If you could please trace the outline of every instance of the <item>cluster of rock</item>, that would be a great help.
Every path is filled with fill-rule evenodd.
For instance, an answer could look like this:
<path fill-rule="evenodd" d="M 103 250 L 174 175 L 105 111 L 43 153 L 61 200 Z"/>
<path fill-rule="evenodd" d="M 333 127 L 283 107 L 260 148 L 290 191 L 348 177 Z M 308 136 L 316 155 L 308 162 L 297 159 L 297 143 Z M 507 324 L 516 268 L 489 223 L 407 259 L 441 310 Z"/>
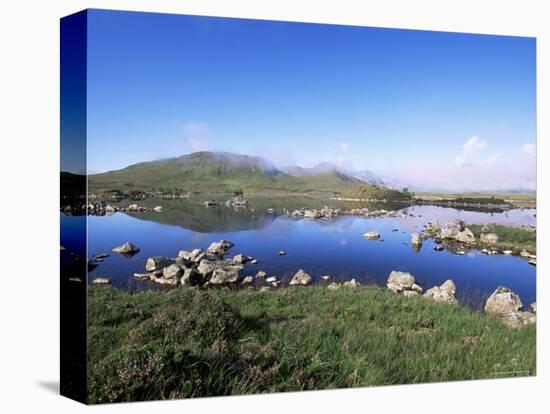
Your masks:
<path fill-rule="evenodd" d="M 205 251 L 201 249 L 190 251 L 181 250 L 176 258 L 170 258 L 162 256 L 154 256 L 147 259 L 145 267 L 146 273 L 133 274 L 135 278 L 141 280 L 149 280 L 164 285 L 175 286 L 179 283 L 186 285 L 216 285 L 237 282 L 246 262 L 253 259 L 240 254 L 231 259 L 223 258 L 233 246 L 232 242 L 225 240 L 221 240 L 211 244 Z"/>
<path fill-rule="evenodd" d="M 283 214 L 284 214 L 290 217 L 300 218 L 301 217 L 308 219 L 315 219 L 330 218 L 337 217 L 342 214 L 342 210 L 338 208 L 333 208 L 325 205 L 322 209 L 308 209 L 304 208 L 300 209 L 295 209 L 291 211 L 287 209 L 283 209 Z"/>
<path fill-rule="evenodd" d="M 105 203 L 104 201 L 93 201 L 87 204 L 87 211 L 88 215 L 94 215 L 98 216 L 107 215 L 111 215 L 119 211 L 126 212 L 144 212 L 149 211 L 162 212 L 163 210 L 162 206 L 157 206 L 152 208 L 141 206 L 137 204 L 131 204 L 125 207 L 120 207 Z"/>
<path fill-rule="evenodd" d="M 239 194 L 234 197 L 226 202 L 226 207 L 240 208 L 248 207 L 249 203 L 243 196 Z"/>
<path fill-rule="evenodd" d="M 497 316 L 501 319 L 509 326 L 513 328 L 518 328 L 536 323 L 536 302 L 531 304 L 528 311 L 520 311 L 523 305 L 518 295 L 506 287 L 500 286 L 495 290 L 487 300 L 484 309 L 485 313 Z"/>
<path fill-rule="evenodd" d="M 343 210 L 342 214 L 348 215 L 352 215 L 369 217 L 392 218 L 400 218 L 413 217 L 414 215 L 410 213 L 408 214 L 402 211 L 386 210 L 384 209 L 370 210 L 367 208 L 352 208 L 354 209 Z"/>
<path fill-rule="evenodd" d="M 240 194 L 225 202 L 225 203 L 219 200 L 207 200 L 202 203 L 206 207 L 218 207 L 224 204 L 228 207 L 232 208 L 237 209 L 245 208 L 249 206 L 249 202 Z"/>
<path fill-rule="evenodd" d="M 351 279 L 351 280 L 343 282 L 344 283 L 336 282 L 332 282 L 326 286 L 328 289 L 333 290 L 339 289 L 341 287 L 353 289 L 357 289 L 362 285 L 354 278 Z"/>
<path fill-rule="evenodd" d="M 229 250 L 235 245 L 231 242 L 226 240 L 211 243 L 207 250 L 197 249 L 190 251 L 181 250 L 176 258 L 172 258 L 161 256 L 154 256 L 147 259 L 145 267 L 146 272 L 133 274 L 137 280 L 148 280 L 167 286 L 186 285 L 207 287 L 208 286 L 238 284 L 242 286 L 252 286 L 256 279 L 260 279 L 268 285 L 263 287 L 279 287 L 283 282 L 276 277 L 267 275 L 265 271 L 258 271 L 255 277 L 250 275 L 243 277 L 241 275 L 246 263 L 257 264 L 258 260 L 243 254 L 238 254 L 229 259 L 225 258 Z M 313 278 L 301 268 L 294 275 L 290 282 L 290 286 L 305 285 L 312 284 Z"/>
<path fill-rule="evenodd" d="M 443 239 L 452 239 L 462 243 L 471 243 L 475 242 L 475 237 L 473 233 L 469 228 L 465 227 L 465 223 L 458 219 L 453 219 L 448 222 L 445 226 L 441 227 L 439 237 Z"/>
<path fill-rule="evenodd" d="M 433 250 L 444 250 L 445 248 L 440 243 L 444 243 L 447 249 L 457 254 L 466 254 L 465 250 L 480 248 L 480 253 L 488 255 L 495 255 L 499 254 L 510 255 L 518 254 L 532 265 L 536 267 L 536 255 L 530 254 L 525 250 L 519 251 L 518 249 L 512 250 L 508 249 L 504 250 L 499 250 L 497 246 L 499 242 L 499 238 L 495 231 L 495 224 L 486 224 L 481 227 L 481 233 L 478 240 L 471 230 L 460 220 L 455 219 L 450 221 L 444 226 L 440 226 L 437 220 L 434 219 L 425 224 L 423 232 L 419 234 L 420 240 L 429 238 L 433 238 L 436 243 Z M 525 225 L 517 227 L 526 231 L 535 231 L 533 226 L 529 225 Z"/>
<path fill-rule="evenodd" d="M 370 217 L 378 217 L 387 218 L 391 217 L 398 218 L 404 218 L 408 216 L 414 216 L 411 214 L 407 214 L 403 212 L 381 209 L 375 210 L 371 210 L 367 208 L 359 208 L 345 209 L 326 206 L 320 209 L 310 209 L 304 208 L 291 210 L 285 209 L 282 210 L 285 215 L 296 218 L 317 219 L 325 219 L 337 217 L 341 215 L 348 215 Z"/>
<path fill-rule="evenodd" d="M 409 297 L 422 295 L 425 298 L 437 302 L 451 304 L 457 304 L 456 293 L 456 287 L 453 281 L 449 279 L 441 285 L 432 287 L 423 293 L 423 289 L 416 281 L 415 277 L 411 274 L 407 272 L 396 271 L 392 271 L 389 276 L 386 284 L 387 288 L 396 293 Z"/>
<path fill-rule="evenodd" d="M 531 304 L 528 311 L 520 311 L 523 305 L 518 295 L 506 287 L 501 286 L 494 291 L 487 300 L 484 307 L 484 312 L 490 315 L 494 315 L 500 318 L 509 326 L 513 328 L 518 328 L 536 323 L 536 302 Z M 437 302 L 456 305 L 458 302 L 456 298 L 456 286 L 453 281 L 449 279 L 439 286 L 435 286 L 427 290 L 423 293 L 422 287 L 417 284 L 414 276 L 408 272 L 392 271 L 389 276 L 387 282 L 387 288 L 396 293 L 409 297 L 422 295 L 425 298 Z"/>

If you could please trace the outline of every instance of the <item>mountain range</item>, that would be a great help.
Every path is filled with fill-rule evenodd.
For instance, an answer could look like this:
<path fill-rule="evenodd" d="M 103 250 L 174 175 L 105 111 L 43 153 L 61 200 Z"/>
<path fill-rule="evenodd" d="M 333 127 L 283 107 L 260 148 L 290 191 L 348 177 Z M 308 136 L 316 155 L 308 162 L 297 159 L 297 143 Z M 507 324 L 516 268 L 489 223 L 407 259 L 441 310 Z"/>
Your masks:
<path fill-rule="evenodd" d="M 279 168 L 281 171 L 289 175 L 297 177 L 304 177 L 333 172 L 336 172 L 359 180 L 371 184 L 382 185 L 384 184 L 381 178 L 371 171 L 367 170 L 358 171 L 354 171 L 340 167 L 334 164 L 327 162 L 317 163 L 314 167 L 307 168 L 294 165 L 287 166 Z"/>
<path fill-rule="evenodd" d="M 224 152 L 201 151 L 176 157 L 135 164 L 122 169 L 91 175 L 87 178 L 89 191 L 98 191 L 117 190 L 126 191 L 130 189 L 135 190 L 148 191 L 179 188 L 185 191 L 208 192 L 222 192 L 245 191 L 270 192 L 320 193 L 339 194 L 352 188 L 363 185 L 365 181 L 341 170 L 329 163 L 322 163 L 312 168 L 292 167 L 279 169 L 265 158 Z"/>

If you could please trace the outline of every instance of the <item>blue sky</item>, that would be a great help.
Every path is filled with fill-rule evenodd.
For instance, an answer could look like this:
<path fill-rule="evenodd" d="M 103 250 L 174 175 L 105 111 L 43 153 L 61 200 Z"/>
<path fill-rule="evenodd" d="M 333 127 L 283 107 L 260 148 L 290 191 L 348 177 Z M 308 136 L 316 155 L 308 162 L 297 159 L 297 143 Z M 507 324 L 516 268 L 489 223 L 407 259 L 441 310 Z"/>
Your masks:
<path fill-rule="evenodd" d="M 107 11 L 90 11 L 88 25 L 88 172 L 98 172 L 120 168 L 137 162 L 175 156 L 199 150 L 219 150 L 264 156 L 279 166 L 295 164 L 307 167 L 326 160 L 354 170 L 370 169 L 387 178 L 419 188 L 462 189 L 498 189 L 495 179 L 505 180 L 508 187 L 535 187 L 536 100 L 535 95 L 535 39 L 526 38 L 263 21 Z"/>

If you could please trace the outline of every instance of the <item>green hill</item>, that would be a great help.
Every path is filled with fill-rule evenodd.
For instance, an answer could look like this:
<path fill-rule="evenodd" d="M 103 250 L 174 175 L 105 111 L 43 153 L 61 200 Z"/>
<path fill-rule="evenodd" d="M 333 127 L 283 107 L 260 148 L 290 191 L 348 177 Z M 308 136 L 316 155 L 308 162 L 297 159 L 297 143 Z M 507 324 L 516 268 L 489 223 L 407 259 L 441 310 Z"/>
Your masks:
<path fill-rule="evenodd" d="M 355 187 L 342 193 L 340 197 L 344 198 L 360 200 L 400 200 L 407 201 L 412 199 L 412 195 L 407 192 L 403 192 L 372 184 L 363 184 L 363 185 Z"/>
<path fill-rule="evenodd" d="M 232 192 L 236 191 L 263 192 L 331 193 L 338 194 L 361 184 L 361 181 L 338 172 L 334 171 L 307 177 L 293 177 L 280 171 L 268 161 L 262 158 L 228 153 L 198 152 L 180 157 L 140 163 L 122 169 L 89 176 L 88 186 L 90 192 L 102 192 L 115 190 L 126 191 L 153 191 L 177 189 L 194 192 Z"/>

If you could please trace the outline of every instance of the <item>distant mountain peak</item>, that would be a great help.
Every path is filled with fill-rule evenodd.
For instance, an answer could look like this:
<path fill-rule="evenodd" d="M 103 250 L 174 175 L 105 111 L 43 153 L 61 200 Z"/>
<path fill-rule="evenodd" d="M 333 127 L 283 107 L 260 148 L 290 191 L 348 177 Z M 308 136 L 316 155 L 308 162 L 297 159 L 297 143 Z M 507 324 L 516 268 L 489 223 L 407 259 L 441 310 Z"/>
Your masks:
<path fill-rule="evenodd" d="M 280 168 L 281 171 L 289 175 L 296 177 L 305 177 L 334 172 L 344 176 L 355 178 L 361 181 L 368 183 L 382 185 L 383 183 L 382 179 L 374 173 L 368 170 L 356 171 L 352 171 L 329 162 L 322 162 L 308 168 L 302 167 L 295 165 L 286 166 Z"/>

